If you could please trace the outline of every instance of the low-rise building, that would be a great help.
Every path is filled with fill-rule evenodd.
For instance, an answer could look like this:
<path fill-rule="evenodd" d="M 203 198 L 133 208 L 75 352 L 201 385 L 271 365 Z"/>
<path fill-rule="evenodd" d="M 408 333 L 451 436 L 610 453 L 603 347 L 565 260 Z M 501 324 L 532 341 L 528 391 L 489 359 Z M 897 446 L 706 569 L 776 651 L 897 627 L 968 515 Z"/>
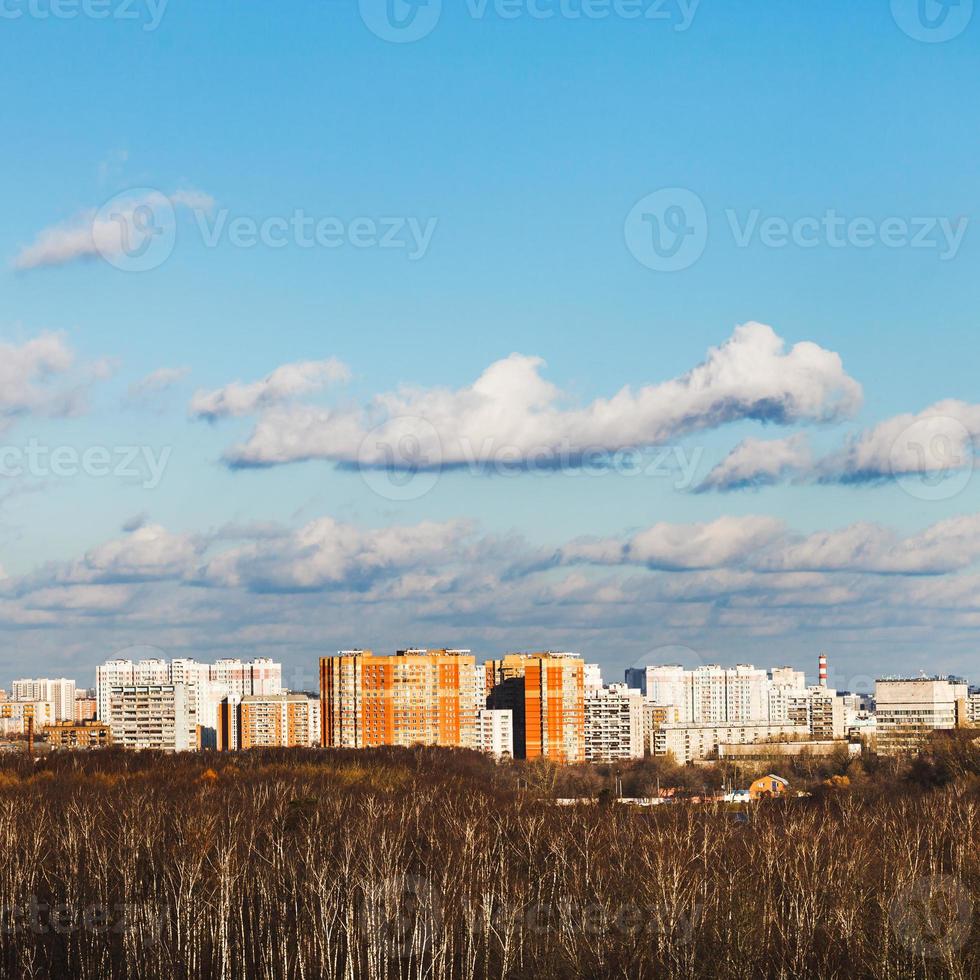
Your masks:
<path fill-rule="evenodd" d="M 111 728 L 107 725 L 99 722 L 76 723 L 71 721 L 63 721 L 52 725 L 43 727 L 41 731 L 46 736 L 51 749 L 71 750 L 104 748 L 112 744 Z"/>
<path fill-rule="evenodd" d="M 780 740 L 797 741 L 809 738 L 810 728 L 789 723 L 748 722 L 744 723 L 712 725 L 666 724 L 655 733 L 655 755 L 672 755 L 680 765 L 703 759 L 716 758 L 719 744 L 742 744 L 771 742 Z"/>
<path fill-rule="evenodd" d="M 789 757 L 807 754 L 822 757 L 829 756 L 842 749 L 853 755 L 860 755 L 862 748 L 861 742 L 806 740 L 802 741 L 786 741 L 740 744 L 720 743 L 718 747 L 718 758 L 736 760 L 763 760 L 772 758 Z"/>
<path fill-rule="evenodd" d="M 770 774 L 755 781 L 749 788 L 750 799 L 754 801 L 770 797 L 777 798 L 785 795 L 789 789 L 789 782 L 781 777 Z"/>

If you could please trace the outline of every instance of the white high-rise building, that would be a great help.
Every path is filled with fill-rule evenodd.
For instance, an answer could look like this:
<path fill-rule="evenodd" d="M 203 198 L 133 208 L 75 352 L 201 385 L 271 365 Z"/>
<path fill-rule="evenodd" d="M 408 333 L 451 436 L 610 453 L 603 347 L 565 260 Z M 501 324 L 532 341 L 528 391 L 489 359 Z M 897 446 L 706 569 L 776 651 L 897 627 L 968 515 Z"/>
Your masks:
<path fill-rule="evenodd" d="M 267 658 L 246 662 L 236 659 L 222 659 L 212 665 L 181 657 L 170 662 L 162 659 L 145 659 L 135 663 L 130 660 L 111 660 L 98 667 L 96 673 L 96 693 L 99 720 L 108 720 L 110 691 L 115 687 L 138 685 L 180 685 L 185 689 L 189 730 L 188 743 L 206 748 L 216 748 L 219 704 L 230 695 L 240 700 L 245 697 L 282 694 L 282 665 Z"/>
<path fill-rule="evenodd" d="M 110 726 L 114 743 L 135 750 L 152 749 L 167 752 L 185 751 L 198 748 L 196 741 L 192 742 L 190 735 L 192 727 L 186 686 L 182 684 L 135 684 L 111 687 L 108 691 L 109 708 L 106 721 Z"/>
<path fill-rule="evenodd" d="M 645 696 L 651 703 L 675 708 L 678 722 L 690 720 L 691 709 L 688 696 L 687 683 L 689 672 L 679 665 L 649 666 L 645 671 Z"/>
<path fill-rule="evenodd" d="M 585 752 L 587 761 L 608 762 L 638 758 L 644 756 L 644 719 L 643 712 L 644 700 L 641 692 L 623 685 L 613 685 L 607 688 L 588 690 L 585 694 Z"/>
<path fill-rule="evenodd" d="M 513 714 L 512 709 L 493 709 L 483 708 L 476 713 L 476 732 L 477 750 L 492 756 L 498 760 L 506 758 L 512 759 L 514 755 Z"/>
<path fill-rule="evenodd" d="M 586 693 L 603 689 L 603 683 L 600 665 L 586 663 L 584 666 L 584 688 Z"/>
<path fill-rule="evenodd" d="M 788 667 L 780 667 L 770 670 L 768 678 L 768 712 L 767 716 L 770 721 L 787 721 L 790 716 L 790 703 L 792 698 L 801 696 L 806 690 L 806 680 L 804 672 Z"/>
<path fill-rule="evenodd" d="M 712 725 L 716 724 L 770 720 L 770 680 L 766 672 L 751 665 L 739 665 L 733 668 L 727 668 L 717 665 L 705 665 L 689 671 L 678 665 L 649 666 L 645 670 L 645 696 L 651 703 L 675 708 L 679 723 Z M 627 678 L 636 680 L 636 671 L 630 671 Z"/>
<path fill-rule="evenodd" d="M 76 681 L 67 678 L 53 679 L 20 679 L 13 682 L 11 694 L 13 700 L 52 702 L 55 721 L 74 720 L 74 704 L 76 693 Z"/>

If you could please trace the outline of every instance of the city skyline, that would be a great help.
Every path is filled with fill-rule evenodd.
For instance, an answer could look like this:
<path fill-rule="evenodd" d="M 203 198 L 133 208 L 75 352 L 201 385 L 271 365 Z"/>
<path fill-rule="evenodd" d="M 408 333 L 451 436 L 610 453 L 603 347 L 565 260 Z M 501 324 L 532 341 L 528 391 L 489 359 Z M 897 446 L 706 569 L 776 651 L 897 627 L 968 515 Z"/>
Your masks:
<path fill-rule="evenodd" d="M 8 109 L 11 144 L 0 165 L 11 199 L 0 240 L 0 672 L 87 678 L 102 661 L 130 647 L 157 647 L 170 658 L 271 657 L 312 680 L 320 654 L 362 644 L 366 619 L 377 648 L 395 650 L 408 638 L 497 658 L 514 649 L 578 649 L 611 677 L 679 650 L 688 664 L 744 661 L 808 667 L 822 650 L 842 680 L 930 668 L 971 676 L 980 630 L 980 486 L 973 471 L 980 419 L 976 382 L 975 132 L 963 126 L 979 96 L 975 65 L 980 23 L 953 19 L 942 38 L 914 28 L 901 3 L 771 11 L 705 4 L 665 4 L 666 18 L 503 15 L 495 5 L 442 10 L 419 38 L 385 31 L 367 0 L 285 13 L 207 10 L 176 2 L 137 5 L 144 18 L 3 19 L 11 44 L 0 75 L 21 96 Z M 74 80 L 52 101 L 47 80 L 70 62 Z M 129 86 L 153 92 L 167 80 L 150 113 Z M 97 56 L 76 62 L 76 43 Z"/>

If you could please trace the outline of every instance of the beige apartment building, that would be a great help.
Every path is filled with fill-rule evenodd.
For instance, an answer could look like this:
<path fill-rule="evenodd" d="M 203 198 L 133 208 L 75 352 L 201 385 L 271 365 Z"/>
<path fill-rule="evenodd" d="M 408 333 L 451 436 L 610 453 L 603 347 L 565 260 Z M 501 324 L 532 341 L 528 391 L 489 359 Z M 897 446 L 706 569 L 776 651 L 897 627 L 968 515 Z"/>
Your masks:
<path fill-rule="evenodd" d="M 884 755 L 899 755 L 913 753 L 922 747 L 931 732 L 939 730 L 951 730 L 969 724 L 969 690 L 967 685 L 944 678 L 911 678 L 907 679 L 884 679 L 876 682 L 876 743 L 878 753 Z"/>

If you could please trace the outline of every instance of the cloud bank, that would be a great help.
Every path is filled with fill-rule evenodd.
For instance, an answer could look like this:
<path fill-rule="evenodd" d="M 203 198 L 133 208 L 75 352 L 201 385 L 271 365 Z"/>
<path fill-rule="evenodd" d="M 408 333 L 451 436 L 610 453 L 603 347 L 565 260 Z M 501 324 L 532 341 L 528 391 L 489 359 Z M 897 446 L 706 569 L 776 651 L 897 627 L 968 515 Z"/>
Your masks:
<path fill-rule="evenodd" d="M 459 389 L 403 387 L 377 396 L 360 409 L 333 409 L 302 405 L 275 405 L 261 414 L 248 441 L 227 451 L 225 461 L 233 467 L 271 466 L 318 459 L 339 464 L 412 470 L 510 462 L 542 467 L 563 460 L 573 464 L 587 455 L 653 447 L 690 434 L 746 420 L 782 425 L 831 422 L 850 417 L 862 403 L 861 386 L 845 372 L 840 356 L 807 341 L 788 347 L 769 325 L 750 323 L 738 327 L 727 342 L 709 351 L 704 361 L 683 376 L 634 390 L 627 386 L 609 399 L 599 399 L 582 408 L 568 407 L 569 397 L 542 376 L 543 360 L 515 353 L 489 366 L 473 384 Z M 191 412 L 209 418 L 261 410 L 262 401 L 245 397 L 226 410 L 216 394 L 195 399 Z"/>

